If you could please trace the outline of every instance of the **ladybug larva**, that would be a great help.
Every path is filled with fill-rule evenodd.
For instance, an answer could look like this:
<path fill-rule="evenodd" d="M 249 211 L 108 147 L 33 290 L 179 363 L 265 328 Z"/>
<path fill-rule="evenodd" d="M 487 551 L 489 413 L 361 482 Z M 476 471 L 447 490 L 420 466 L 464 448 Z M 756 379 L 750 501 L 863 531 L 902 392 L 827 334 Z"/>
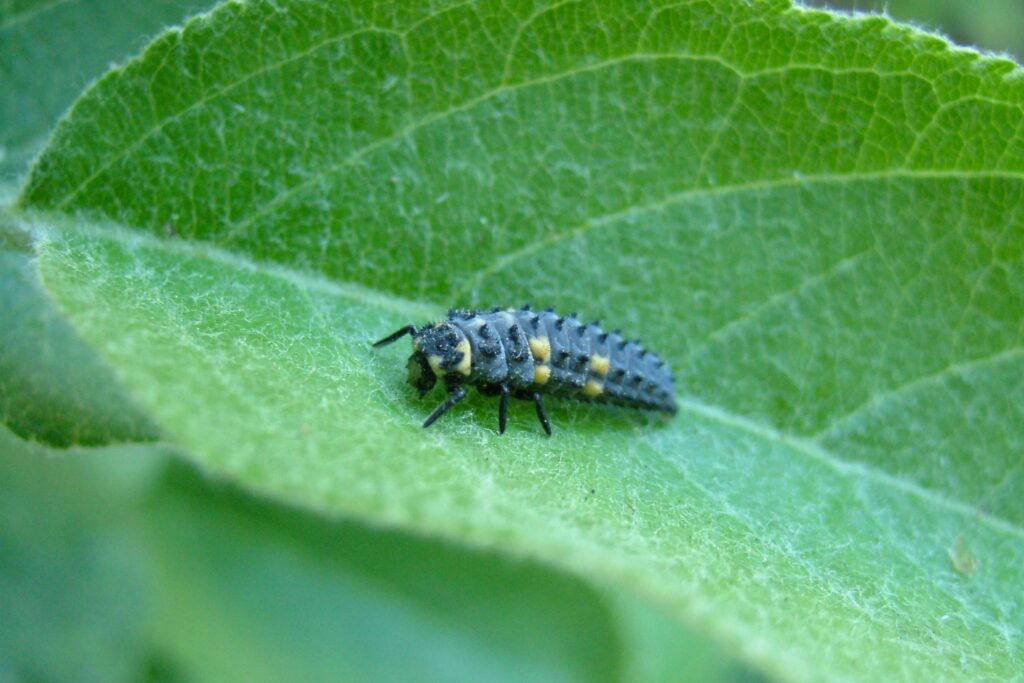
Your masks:
<path fill-rule="evenodd" d="M 406 335 L 412 335 L 413 352 L 408 361 L 408 381 L 424 396 L 441 377 L 450 395 L 422 424 L 425 429 L 467 395 L 465 385 L 475 386 L 483 395 L 499 395 L 499 432 L 505 432 L 509 396 L 533 401 L 542 426 L 549 436 L 552 430 L 541 398 L 546 394 L 579 400 L 676 413 L 674 378 L 664 362 L 637 342 L 624 339 L 618 331 L 605 332 L 598 322 L 583 324 L 573 315 L 562 317 L 550 310 L 534 313 L 528 305 L 520 309 L 493 309 L 488 312 L 451 310 L 446 320 L 419 328 L 409 324 L 373 344 L 374 348 L 387 345 Z"/>

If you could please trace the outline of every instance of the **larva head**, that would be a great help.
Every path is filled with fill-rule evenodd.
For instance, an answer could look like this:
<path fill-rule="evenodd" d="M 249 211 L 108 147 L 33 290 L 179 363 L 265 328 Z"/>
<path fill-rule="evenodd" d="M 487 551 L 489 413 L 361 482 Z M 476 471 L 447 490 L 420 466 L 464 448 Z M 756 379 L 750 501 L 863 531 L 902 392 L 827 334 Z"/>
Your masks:
<path fill-rule="evenodd" d="M 423 394 L 430 390 L 436 382 L 438 377 L 446 377 L 450 383 L 457 383 L 470 374 L 472 358 L 470 343 L 461 330 L 452 323 L 444 322 L 430 325 L 418 331 L 413 338 L 414 351 L 408 362 L 409 382 Z"/>

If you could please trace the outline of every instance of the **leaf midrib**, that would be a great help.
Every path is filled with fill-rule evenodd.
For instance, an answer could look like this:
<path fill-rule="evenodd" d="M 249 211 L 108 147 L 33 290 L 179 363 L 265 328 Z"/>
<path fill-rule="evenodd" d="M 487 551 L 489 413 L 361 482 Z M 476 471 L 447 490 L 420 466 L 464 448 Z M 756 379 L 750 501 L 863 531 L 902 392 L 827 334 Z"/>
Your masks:
<path fill-rule="evenodd" d="M 677 395 L 677 402 L 681 412 L 699 416 L 728 428 L 741 431 L 768 443 L 783 446 L 825 465 L 844 478 L 865 479 L 923 501 L 928 504 L 982 524 L 997 532 L 1024 541 L 1024 528 L 998 516 L 984 514 L 975 506 L 966 504 L 862 463 L 843 460 L 814 440 L 788 433 L 688 395 Z M 277 264 L 266 264 L 207 245 L 161 238 L 108 225 L 76 228 L 82 233 L 93 234 L 114 240 L 128 248 L 146 247 L 268 276 L 288 284 L 304 294 L 310 291 L 387 309 L 411 317 L 429 317 L 444 309 L 443 305 L 432 302 L 408 300 L 353 283 L 341 283 L 318 276 L 301 273 Z M 36 228 L 36 248 L 45 252 L 47 242 L 52 238 L 47 229 Z"/>

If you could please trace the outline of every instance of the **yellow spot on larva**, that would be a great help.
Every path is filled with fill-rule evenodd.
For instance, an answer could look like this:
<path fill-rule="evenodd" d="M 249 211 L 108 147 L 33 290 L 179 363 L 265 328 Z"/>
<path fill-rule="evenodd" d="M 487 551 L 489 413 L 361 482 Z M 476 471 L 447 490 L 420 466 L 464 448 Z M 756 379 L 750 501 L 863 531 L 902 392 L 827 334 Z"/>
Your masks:
<path fill-rule="evenodd" d="M 529 338 L 530 347 L 535 361 L 542 363 L 546 363 L 550 360 L 551 352 L 550 340 L 546 337 Z"/>
<path fill-rule="evenodd" d="M 435 375 L 440 376 L 444 375 L 444 371 L 442 367 L 442 357 L 438 355 L 430 355 L 427 359 L 429 364 Z"/>
<path fill-rule="evenodd" d="M 545 384 L 549 379 L 551 375 L 551 368 L 547 365 L 539 365 L 535 366 L 534 383 L 540 385 Z"/>
<path fill-rule="evenodd" d="M 470 375 L 472 362 L 471 349 L 469 341 L 465 339 L 458 343 L 455 350 L 463 355 L 461 359 L 454 369 L 461 374 L 466 376 Z"/>
<path fill-rule="evenodd" d="M 590 366 L 591 370 L 598 375 L 603 376 L 607 375 L 610 369 L 610 361 L 608 357 L 596 354 L 591 357 Z"/>
<path fill-rule="evenodd" d="M 590 397 L 595 397 L 603 393 L 604 389 L 603 384 L 592 379 L 588 379 L 583 388 L 583 394 Z"/>

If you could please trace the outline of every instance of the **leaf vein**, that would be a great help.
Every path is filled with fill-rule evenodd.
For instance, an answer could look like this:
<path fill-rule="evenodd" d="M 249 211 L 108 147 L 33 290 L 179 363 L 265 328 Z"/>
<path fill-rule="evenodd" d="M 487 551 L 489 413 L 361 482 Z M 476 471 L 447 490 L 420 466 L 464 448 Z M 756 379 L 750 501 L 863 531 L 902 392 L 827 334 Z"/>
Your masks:
<path fill-rule="evenodd" d="M 782 444 L 811 459 L 824 464 L 842 476 L 872 481 L 907 494 L 934 506 L 967 518 L 974 519 L 1000 533 L 1024 541 L 1024 528 L 1002 518 L 984 514 L 975 507 L 948 498 L 928 489 L 857 462 L 850 462 L 837 457 L 816 441 L 784 433 L 772 427 L 699 400 L 695 397 L 679 396 L 677 401 L 681 411 L 688 412 L 759 437 L 769 442 Z"/>
<path fill-rule="evenodd" d="M 821 430 L 810 437 L 814 442 L 822 442 L 833 437 L 851 423 L 857 420 L 862 414 L 924 387 L 939 384 L 952 375 L 966 374 L 973 370 L 981 367 L 998 365 L 1024 358 L 1024 346 L 1014 346 L 995 354 L 950 364 L 931 373 L 911 378 L 885 391 L 873 394 L 847 412 L 834 418 Z"/>
<path fill-rule="evenodd" d="M 887 169 L 873 172 L 809 174 L 756 180 L 740 183 L 688 188 L 672 193 L 661 199 L 638 206 L 631 206 L 588 219 L 574 227 L 528 243 L 497 258 L 490 264 L 466 279 L 466 284 L 453 293 L 453 299 L 458 300 L 477 287 L 488 277 L 503 270 L 518 261 L 540 250 L 566 240 L 577 238 L 597 228 L 613 224 L 623 219 L 639 214 L 654 212 L 689 201 L 736 194 L 782 188 L 798 188 L 805 185 L 822 184 L 836 184 L 877 181 L 926 179 L 943 180 L 968 180 L 984 178 L 1003 178 L 1024 181 L 1024 174 L 999 171 L 936 171 L 905 169 Z"/>
<path fill-rule="evenodd" d="M 824 270 L 809 276 L 790 288 L 776 293 L 760 302 L 742 314 L 723 323 L 708 333 L 702 341 L 695 345 L 683 362 L 684 366 L 689 364 L 712 344 L 719 340 L 728 336 L 737 329 L 756 320 L 761 314 L 794 298 L 814 287 L 825 283 L 832 277 L 845 273 L 857 267 L 860 261 L 875 252 L 874 245 L 843 258 Z"/>
<path fill-rule="evenodd" d="M 5 32 L 17 26 L 28 22 L 39 16 L 59 7 L 76 1 L 78 0 L 52 0 L 49 2 L 43 3 L 33 7 L 28 7 L 22 11 L 18 12 L 14 12 L 7 16 L 0 24 L 0 33 Z"/>
<path fill-rule="evenodd" d="M 220 98 L 257 77 L 277 70 L 311 55 L 320 50 L 360 35 L 375 33 L 398 35 L 395 31 L 377 27 L 368 27 L 359 29 L 330 38 L 278 61 L 267 64 L 244 75 L 214 90 L 158 122 L 129 144 L 122 148 L 94 169 L 91 173 L 62 198 L 57 205 L 57 209 L 63 209 L 105 172 L 135 151 L 142 147 L 145 142 L 161 132 L 174 122 L 180 121 L 183 117 L 205 105 Z"/>
<path fill-rule="evenodd" d="M 511 69 L 513 59 L 523 34 L 536 21 L 543 16 L 571 4 L 579 4 L 581 0 L 559 0 L 559 1 L 547 6 L 542 7 L 536 10 L 525 19 L 517 28 L 510 43 L 508 48 L 505 52 L 505 57 L 499 87 L 503 87 L 508 85 L 508 79 Z"/>

